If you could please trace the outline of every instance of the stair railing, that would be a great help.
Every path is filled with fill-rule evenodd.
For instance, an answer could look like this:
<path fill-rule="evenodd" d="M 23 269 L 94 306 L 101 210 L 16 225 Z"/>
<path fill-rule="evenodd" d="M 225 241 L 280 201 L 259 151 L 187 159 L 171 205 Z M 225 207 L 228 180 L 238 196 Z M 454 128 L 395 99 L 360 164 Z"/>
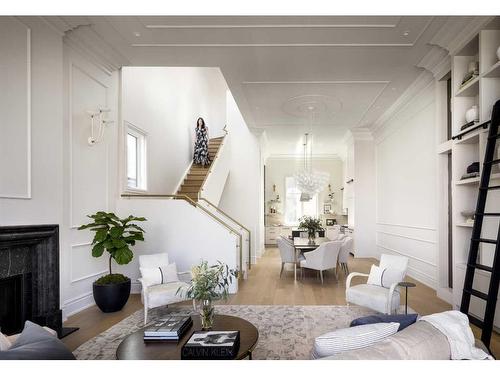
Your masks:
<path fill-rule="evenodd" d="M 201 210 L 224 227 L 231 233 L 236 235 L 239 241 L 236 246 L 239 253 L 239 270 L 238 277 L 240 278 L 243 271 L 242 249 L 243 243 L 243 237 L 241 233 L 236 229 L 224 221 L 205 207 L 192 199 L 186 195 L 178 194 L 122 194 L 121 198 L 132 199 L 144 198 L 149 199 L 170 199 L 183 200 L 195 207 Z"/>
<path fill-rule="evenodd" d="M 239 226 L 241 230 L 244 230 L 248 232 L 248 237 L 246 241 L 247 243 L 248 241 L 248 261 L 247 263 L 249 271 L 251 268 L 251 231 L 246 227 L 217 206 L 205 198 L 199 196 L 198 201 L 203 201 L 205 202 L 226 218 L 234 223 Z"/>

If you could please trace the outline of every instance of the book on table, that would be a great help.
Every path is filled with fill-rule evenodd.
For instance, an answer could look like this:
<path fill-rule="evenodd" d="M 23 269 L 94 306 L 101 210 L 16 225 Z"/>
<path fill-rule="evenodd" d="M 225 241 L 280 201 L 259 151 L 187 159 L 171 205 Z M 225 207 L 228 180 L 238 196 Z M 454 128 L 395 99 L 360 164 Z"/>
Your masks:
<path fill-rule="evenodd" d="M 192 318 L 188 315 L 171 315 L 166 318 L 162 319 L 155 323 L 147 327 L 144 331 L 144 341 L 176 341 L 189 329 L 192 324 Z"/>
<path fill-rule="evenodd" d="M 193 359 L 208 360 L 212 359 L 216 360 L 223 359 L 232 359 L 237 356 L 240 344 L 240 335 L 239 331 L 195 331 L 184 345 L 181 352 L 181 359 Z"/>

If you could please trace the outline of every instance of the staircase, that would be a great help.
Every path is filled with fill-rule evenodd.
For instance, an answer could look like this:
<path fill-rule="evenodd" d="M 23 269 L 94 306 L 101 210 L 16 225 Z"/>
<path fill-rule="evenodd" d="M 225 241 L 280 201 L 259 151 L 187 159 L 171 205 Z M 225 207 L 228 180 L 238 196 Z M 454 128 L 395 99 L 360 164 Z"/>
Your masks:
<path fill-rule="evenodd" d="M 205 167 L 198 165 L 193 164 L 187 174 L 184 180 L 177 193 L 179 195 L 185 195 L 193 200 L 198 201 L 199 194 L 208 175 L 211 171 L 212 165 L 216 158 L 224 137 L 219 137 L 217 138 L 210 138 L 208 147 L 211 163 L 210 165 Z"/>

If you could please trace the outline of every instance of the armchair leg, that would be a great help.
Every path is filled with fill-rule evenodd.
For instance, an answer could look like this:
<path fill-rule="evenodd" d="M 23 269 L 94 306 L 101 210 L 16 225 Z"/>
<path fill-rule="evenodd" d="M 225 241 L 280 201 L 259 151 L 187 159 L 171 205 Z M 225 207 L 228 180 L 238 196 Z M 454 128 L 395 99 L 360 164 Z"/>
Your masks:
<path fill-rule="evenodd" d="M 144 325 L 148 324 L 147 323 L 148 311 L 147 306 L 144 306 Z"/>
<path fill-rule="evenodd" d="M 323 285 L 323 270 L 320 270 L 320 276 L 321 282 Z"/>
<path fill-rule="evenodd" d="M 280 278 L 281 278 L 283 271 L 284 267 L 284 263 L 282 261 L 281 265 Z"/>

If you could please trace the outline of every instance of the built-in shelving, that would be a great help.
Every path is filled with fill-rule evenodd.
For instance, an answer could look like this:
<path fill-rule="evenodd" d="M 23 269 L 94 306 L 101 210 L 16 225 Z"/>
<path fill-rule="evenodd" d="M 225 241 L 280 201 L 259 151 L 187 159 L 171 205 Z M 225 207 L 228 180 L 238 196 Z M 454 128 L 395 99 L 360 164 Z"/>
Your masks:
<path fill-rule="evenodd" d="M 499 78 L 500 76 L 500 61 L 499 61 L 496 63 L 484 72 L 482 75 L 485 78 Z"/>
<path fill-rule="evenodd" d="M 460 97 L 473 97 L 478 95 L 479 91 L 479 76 L 476 77 L 469 82 L 463 86 L 456 92 L 455 96 Z"/>
<path fill-rule="evenodd" d="M 473 223 L 457 223 L 456 226 L 461 227 L 467 228 L 471 228 L 473 227 Z"/>

